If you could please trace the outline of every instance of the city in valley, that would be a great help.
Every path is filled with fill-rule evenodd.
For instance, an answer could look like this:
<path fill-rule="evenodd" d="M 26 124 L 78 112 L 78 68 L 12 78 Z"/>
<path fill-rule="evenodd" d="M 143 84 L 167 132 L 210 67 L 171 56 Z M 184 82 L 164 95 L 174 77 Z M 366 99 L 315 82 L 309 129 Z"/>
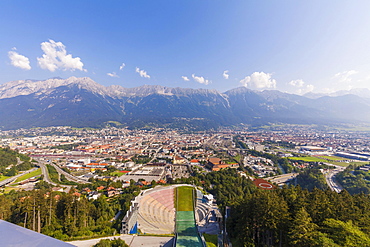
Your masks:
<path fill-rule="evenodd" d="M 370 187 L 368 181 L 370 166 L 369 132 L 351 128 L 308 125 L 273 125 L 256 128 L 247 127 L 223 128 L 218 130 L 190 131 L 160 128 L 134 129 L 109 127 L 100 129 L 88 128 L 54 127 L 0 131 L 0 145 L 3 159 L 8 151 L 15 153 L 17 162 L 1 167 L 0 190 L 6 202 L 7 195 L 19 195 L 20 205 L 0 206 L 1 218 L 13 219 L 14 223 L 65 241 L 75 246 L 90 246 L 106 239 L 129 242 L 133 246 L 144 244 L 148 246 L 188 246 L 185 241 L 193 241 L 195 246 L 202 246 L 202 242 L 228 245 L 235 235 L 231 227 L 223 221 L 232 216 L 234 200 L 241 200 L 249 194 L 245 190 L 275 191 L 291 189 L 298 185 L 308 193 L 317 193 L 314 189 L 328 190 L 335 194 L 345 190 L 352 194 L 367 193 Z M 75 200 L 74 218 L 79 216 L 79 207 L 95 206 L 98 210 L 108 210 L 105 219 L 108 229 L 105 234 L 88 225 L 88 219 L 95 216 L 86 216 L 85 223 L 75 223 L 74 229 L 86 229 L 87 232 L 71 233 L 48 227 L 60 212 L 51 213 L 53 207 L 67 207 L 61 202 L 69 196 Z M 195 190 L 193 200 L 194 221 L 190 228 L 197 229 L 192 233 L 178 230 L 183 226 L 179 222 L 181 209 L 179 198 L 186 193 L 186 184 Z M 30 214 L 25 211 L 16 218 L 11 211 L 34 197 L 37 190 L 43 194 L 45 206 L 50 208 L 44 212 L 30 203 Z M 79 240 L 78 236 L 82 236 L 93 240 Z M 103 200 L 106 208 L 98 209 Z M 284 241 L 277 237 L 269 236 L 276 241 Z M 50 195 L 54 196 L 54 200 L 48 199 Z"/>
<path fill-rule="evenodd" d="M 269 129 L 263 129 L 251 130 L 247 128 L 230 129 L 226 128 L 216 131 L 210 131 L 188 132 L 180 130 L 159 129 L 146 129 L 130 130 L 126 128 L 107 128 L 99 129 L 87 128 L 53 127 L 4 131 L 0 132 L 0 147 L 15 150 L 32 158 L 38 166 L 52 166 L 69 181 L 80 183 L 87 183 L 91 178 L 96 179 L 116 181 L 123 181 L 129 184 L 130 180 L 144 184 L 154 182 L 163 184 L 178 178 L 188 178 L 194 170 L 205 173 L 226 168 L 236 168 L 242 175 L 245 170 L 255 177 L 277 180 L 281 176 L 285 177 L 287 173 L 296 174 L 299 170 L 310 166 L 313 161 L 330 167 L 321 170 L 325 174 L 332 170 L 342 170 L 350 164 L 366 165 L 370 158 L 370 135 L 366 132 L 324 128 L 312 126 L 288 125 L 284 126 L 274 126 Z M 280 158 L 287 158 L 288 162 L 283 165 L 263 155 L 257 154 L 270 154 Z M 36 181 L 16 186 L 12 185 L 7 186 L 15 189 L 32 189 Z M 48 177 L 42 169 L 44 180 Z M 4 168 L 8 171 L 12 166 Z"/>

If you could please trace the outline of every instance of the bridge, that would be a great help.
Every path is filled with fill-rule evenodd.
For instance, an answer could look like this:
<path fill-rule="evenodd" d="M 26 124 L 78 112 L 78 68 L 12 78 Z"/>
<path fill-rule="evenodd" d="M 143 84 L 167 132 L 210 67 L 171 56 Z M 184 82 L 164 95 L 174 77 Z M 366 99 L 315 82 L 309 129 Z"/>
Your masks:
<path fill-rule="evenodd" d="M 272 177 L 266 178 L 265 179 L 273 183 L 275 183 L 280 186 L 281 186 L 288 182 L 289 181 L 294 179 L 298 174 L 299 173 L 286 173 L 288 174 L 284 174 Z"/>

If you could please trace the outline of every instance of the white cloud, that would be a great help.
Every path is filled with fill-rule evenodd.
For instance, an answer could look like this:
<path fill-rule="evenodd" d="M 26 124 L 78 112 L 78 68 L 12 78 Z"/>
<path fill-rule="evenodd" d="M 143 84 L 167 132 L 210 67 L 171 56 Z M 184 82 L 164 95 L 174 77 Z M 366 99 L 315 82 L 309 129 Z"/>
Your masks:
<path fill-rule="evenodd" d="M 150 74 L 149 76 L 146 71 L 142 70 L 140 70 L 137 66 L 135 72 L 138 73 L 139 73 L 141 77 L 148 78 L 150 78 Z"/>
<path fill-rule="evenodd" d="M 205 79 L 204 77 L 196 76 L 193 74 L 192 73 L 192 77 L 196 82 L 207 85 L 211 83 L 211 81 Z"/>
<path fill-rule="evenodd" d="M 255 72 L 251 75 L 246 77 L 239 82 L 243 84 L 243 86 L 254 89 L 272 88 L 276 88 L 276 80 L 271 78 L 271 74 L 269 73 L 259 72 Z"/>
<path fill-rule="evenodd" d="M 119 70 L 124 70 L 122 69 L 126 66 L 125 63 L 121 63 L 123 64 L 119 67 Z"/>
<path fill-rule="evenodd" d="M 315 87 L 311 84 L 309 84 L 305 86 L 300 88 L 296 91 L 296 94 L 302 95 L 307 93 L 313 91 Z"/>
<path fill-rule="evenodd" d="M 293 80 L 288 83 L 290 85 L 294 87 L 298 88 L 294 93 L 301 95 L 302 95 L 309 92 L 313 91 L 315 87 L 314 86 L 310 84 L 306 85 L 304 81 L 301 79 L 296 79 L 298 80 Z"/>
<path fill-rule="evenodd" d="M 185 81 L 190 81 L 190 79 L 188 77 L 184 76 L 182 76 L 182 79 Z"/>
<path fill-rule="evenodd" d="M 309 92 L 313 91 L 315 87 L 311 84 L 307 84 L 309 85 L 306 85 L 306 89 L 308 93 Z"/>
<path fill-rule="evenodd" d="M 114 73 L 107 73 L 108 76 L 113 77 L 119 78 L 119 76 L 115 73 L 117 72 L 112 72 Z"/>
<path fill-rule="evenodd" d="M 41 42 L 41 48 L 44 53 L 41 58 L 37 58 L 39 66 L 43 69 L 46 69 L 52 72 L 58 69 L 64 70 L 64 71 L 68 70 L 73 71 L 77 69 L 83 71 L 88 71 L 82 67 L 85 65 L 82 63 L 80 58 L 78 57 L 73 58 L 71 54 L 67 54 L 65 45 L 61 42 L 56 42 L 52 40 L 47 41 L 49 42 Z"/>
<path fill-rule="evenodd" d="M 352 70 L 348 70 L 350 71 L 346 71 L 335 74 L 333 78 L 331 79 L 334 79 L 340 82 L 351 82 L 352 80 L 351 76 L 358 73 L 358 71 Z"/>
<path fill-rule="evenodd" d="M 302 79 L 297 79 L 299 80 L 293 80 L 288 83 L 290 85 L 296 87 L 303 87 L 305 83 Z"/>
<path fill-rule="evenodd" d="M 16 49 L 15 47 L 11 49 L 14 51 L 9 51 L 8 54 L 9 59 L 11 60 L 11 64 L 16 67 L 26 70 L 30 70 L 31 68 L 29 58 L 28 58 L 25 56 L 19 54 L 15 51 Z"/>
<path fill-rule="evenodd" d="M 223 72 L 223 75 L 224 79 L 228 79 L 229 78 L 229 74 L 227 73 L 230 71 L 226 70 Z"/>

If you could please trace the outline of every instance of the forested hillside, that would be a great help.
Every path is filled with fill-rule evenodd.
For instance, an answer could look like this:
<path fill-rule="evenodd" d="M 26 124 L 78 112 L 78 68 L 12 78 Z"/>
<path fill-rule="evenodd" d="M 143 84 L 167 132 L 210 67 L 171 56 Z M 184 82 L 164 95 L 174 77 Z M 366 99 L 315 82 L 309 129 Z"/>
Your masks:
<path fill-rule="evenodd" d="M 231 216 L 227 222 L 227 230 L 234 246 L 319 246 L 370 246 L 370 201 L 370 197 L 364 194 L 350 195 L 346 190 L 339 193 L 328 190 L 322 190 L 315 188 L 303 189 L 299 186 L 292 186 L 274 190 L 260 190 L 247 179 L 238 175 L 236 169 L 227 169 L 217 172 L 213 172 L 205 174 L 199 173 L 190 178 L 180 180 L 177 182 L 187 182 L 202 186 L 214 194 L 223 212 L 226 205 L 231 206 Z M 314 176 L 316 172 L 309 171 L 301 173 L 301 178 Z"/>
<path fill-rule="evenodd" d="M 370 246 L 370 223 L 368 219 L 370 216 L 370 199 L 368 195 L 362 194 L 351 196 L 346 190 L 338 194 L 329 190 L 323 191 L 315 188 L 312 192 L 293 186 L 271 191 L 267 191 L 257 190 L 253 193 L 248 195 L 243 199 L 237 202 L 232 206 L 231 217 L 228 222 L 228 231 L 233 241 L 234 246 Z"/>
<path fill-rule="evenodd" d="M 369 171 L 365 171 L 358 169 L 361 167 L 355 167 L 357 166 L 350 165 L 343 171 L 339 173 L 336 177 L 337 180 L 349 193 L 354 194 L 362 193 L 366 194 L 370 194 L 370 175 Z"/>
<path fill-rule="evenodd" d="M 139 188 L 133 185 L 125 189 L 118 197 L 108 199 L 103 195 L 96 200 L 88 200 L 85 196 L 78 193 L 68 193 L 52 192 L 48 189 L 43 189 L 25 192 L 13 192 L 4 195 L 0 195 L 0 218 L 19 225 L 62 240 L 69 240 L 83 238 L 89 238 L 101 236 L 110 236 L 119 232 L 121 226 L 119 220 L 112 220 L 117 213 L 121 210 L 126 211 L 131 199 L 137 195 Z"/>
<path fill-rule="evenodd" d="M 19 153 L 8 148 L 0 148 L 0 175 L 11 176 L 12 176 L 16 175 L 19 171 L 23 171 L 31 169 L 34 166 L 30 161 L 29 157 L 25 155 Z"/>

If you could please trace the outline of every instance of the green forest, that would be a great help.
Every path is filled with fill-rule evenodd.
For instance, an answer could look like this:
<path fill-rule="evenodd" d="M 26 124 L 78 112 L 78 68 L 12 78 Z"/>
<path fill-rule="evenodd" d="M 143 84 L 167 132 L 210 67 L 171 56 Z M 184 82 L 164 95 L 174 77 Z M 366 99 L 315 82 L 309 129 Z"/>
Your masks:
<path fill-rule="evenodd" d="M 314 167 L 310 168 L 307 168 L 299 172 L 299 174 L 296 178 L 295 184 L 300 186 L 304 189 L 309 189 L 307 190 L 311 191 L 315 188 L 323 190 L 329 189 L 324 176 L 322 172 L 317 168 L 319 167 Z"/>
<path fill-rule="evenodd" d="M 315 188 L 311 192 L 300 187 L 291 186 L 281 189 L 270 191 L 257 190 L 239 201 L 234 203 L 231 210 L 231 216 L 227 223 L 229 235 L 233 241 L 233 246 L 370 246 L 370 223 L 368 219 L 370 216 L 370 199 L 368 195 L 360 194 L 351 196 L 346 190 L 338 194 L 329 190 L 320 190 Z"/>
<path fill-rule="evenodd" d="M 111 236 L 120 232 L 120 219 L 116 220 L 112 220 L 116 214 L 120 211 L 126 212 L 131 201 L 139 192 L 139 188 L 134 185 L 124 189 L 123 194 L 109 199 L 102 194 L 97 200 L 88 200 L 85 196 L 72 193 L 51 192 L 49 189 L 42 189 L 30 191 L 16 192 L 14 191 L 8 194 L 0 195 L 0 219 L 6 220 L 13 223 L 62 240 L 71 240 L 104 236 Z"/>
<path fill-rule="evenodd" d="M 179 183 L 184 182 L 199 185 L 217 197 L 218 204 L 224 213 L 225 206 L 231 206 L 231 216 L 227 222 L 227 231 L 234 246 L 337 246 L 370 246 L 370 224 L 368 220 L 370 216 L 370 196 L 363 194 L 351 195 L 345 190 L 338 194 L 325 188 L 320 189 L 313 187 L 308 187 L 304 189 L 299 186 L 286 186 L 281 189 L 271 190 L 260 190 L 244 177 L 240 177 L 235 169 L 225 169 L 218 172 L 211 172 L 206 174 L 196 173 L 193 177 L 175 180 Z M 321 186 L 320 182 L 322 178 L 314 168 L 301 173 L 301 178 L 308 177 L 315 183 Z"/>
<path fill-rule="evenodd" d="M 0 148 L 0 175 L 9 176 L 13 176 L 17 175 L 19 171 L 25 171 L 30 169 L 35 166 L 30 162 L 30 161 L 29 157 L 25 155 L 19 153 L 8 148 Z"/>
<path fill-rule="evenodd" d="M 337 174 L 336 178 L 337 180 L 343 187 L 345 189 L 351 194 L 357 194 L 359 193 L 370 194 L 370 175 L 369 171 L 365 171 L 358 169 L 361 167 L 353 165 L 349 165 L 346 169 L 338 174 Z"/>

